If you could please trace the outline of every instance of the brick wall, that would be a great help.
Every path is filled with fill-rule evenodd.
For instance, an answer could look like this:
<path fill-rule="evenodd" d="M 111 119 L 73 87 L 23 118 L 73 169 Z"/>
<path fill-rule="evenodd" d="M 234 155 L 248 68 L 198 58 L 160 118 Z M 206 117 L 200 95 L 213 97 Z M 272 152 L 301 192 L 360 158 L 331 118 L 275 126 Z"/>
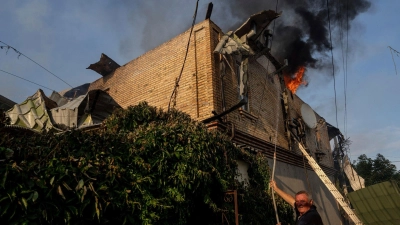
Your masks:
<path fill-rule="evenodd" d="M 237 87 L 238 81 L 235 69 L 235 56 L 226 56 L 226 59 L 213 51 L 223 33 L 212 21 L 206 20 L 195 25 L 191 38 L 187 58 L 179 84 L 176 97 L 176 108 L 187 113 L 194 119 L 201 120 L 211 117 L 214 109 L 218 114 L 223 111 L 223 95 L 226 104 L 224 109 L 228 109 L 239 102 L 239 95 Z M 122 66 L 110 74 L 97 80 L 91 84 L 89 89 L 100 89 L 105 90 L 123 107 L 136 104 L 142 101 L 146 101 L 150 104 L 166 110 L 175 84 L 183 65 L 190 29 L 176 37 Z M 248 67 L 249 107 L 247 111 L 239 109 L 227 115 L 225 120 L 239 130 L 260 139 L 273 143 L 284 148 L 289 149 L 289 141 L 285 133 L 284 120 L 281 97 L 283 89 L 279 75 L 267 76 L 276 70 L 273 64 L 269 62 L 267 57 L 258 58 L 250 57 Z M 321 162 L 332 167 L 332 161 L 326 125 L 319 127 L 318 132 L 321 141 L 318 149 L 325 151 L 327 155 Z M 291 119 L 300 117 L 300 108 L 303 101 L 295 95 L 289 95 L 289 107 Z M 315 130 L 307 129 L 306 143 L 313 154 L 318 148 L 315 143 L 316 135 Z M 232 67 L 227 66 L 223 77 L 221 77 L 220 65 L 223 61 Z M 317 119 L 321 118 L 317 114 Z M 222 85 L 224 86 L 222 94 Z"/>
<path fill-rule="evenodd" d="M 142 101 L 146 101 L 151 105 L 167 109 L 176 81 L 180 74 L 184 61 L 190 30 L 189 30 L 120 67 L 112 73 L 93 82 L 90 86 L 89 90 L 96 89 L 101 89 L 105 90 L 124 108 L 138 103 Z M 212 116 L 211 112 L 215 106 L 215 102 L 212 85 L 209 85 L 215 83 L 213 77 L 213 61 L 211 34 L 216 35 L 220 32 L 218 27 L 209 20 L 206 20 L 194 26 L 189 47 L 187 58 L 179 83 L 176 96 L 176 108 L 190 114 L 192 118 L 201 120 Z"/>

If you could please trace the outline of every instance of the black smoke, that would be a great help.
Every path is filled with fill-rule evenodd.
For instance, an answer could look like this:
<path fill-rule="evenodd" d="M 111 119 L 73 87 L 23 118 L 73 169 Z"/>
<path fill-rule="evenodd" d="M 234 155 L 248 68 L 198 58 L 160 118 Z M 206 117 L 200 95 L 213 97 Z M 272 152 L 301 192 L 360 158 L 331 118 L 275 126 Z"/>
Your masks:
<path fill-rule="evenodd" d="M 366 12 L 371 6 L 371 2 L 367 0 L 331 0 L 327 1 L 315 0 L 296 0 L 264 1 L 252 0 L 248 1 L 234 0 L 225 0 L 214 3 L 214 7 L 217 11 L 214 21 L 221 20 L 223 25 L 230 21 L 231 25 L 228 29 L 235 29 L 251 15 L 264 10 L 272 9 L 278 12 L 282 11 L 281 17 L 276 19 L 275 24 L 271 23 L 270 27 L 274 27 L 274 35 L 271 49 L 274 56 L 281 62 L 287 58 L 289 62 L 289 68 L 285 71 L 292 74 L 301 66 L 308 68 L 321 68 L 325 66 L 329 63 L 329 52 L 331 49 L 330 27 L 333 42 L 341 39 L 337 35 L 341 35 L 351 28 L 352 21 L 361 13 Z M 336 43 L 332 43 L 333 48 Z M 234 23 L 232 27 L 232 20 Z"/>
<path fill-rule="evenodd" d="M 347 30 L 350 30 L 354 20 L 359 14 L 367 11 L 371 6 L 371 2 L 366 0 L 280 0 L 215 0 L 211 19 L 225 32 L 236 29 L 252 15 L 264 10 L 275 10 L 283 14 L 269 26 L 274 29 L 274 34 L 271 49 L 274 56 L 281 62 L 287 58 L 289 62 L 289 67 L 285 72 L 294 73 L 300 65 L 309 68 L 330 68 L 330 53 L 331 43 L 329 35 L 329 20 L 332 34 L 333 48 L 339 44 Z M 131 37 L 127 37 L 121 41 L 120 46 L 121 54 L 128 57 L 128 53 L 133 52 L 133 43 L 139 41 L 143 52 L 148 51 L 190 28 L 193 17 L 196 1 L 171 0 L 165 1 L 148 0 L 134 1 L 124 0 L 121 7 L 126 9 L 131 25 L 132 33 L 141 33 L 142 39 L 137 41 Z M 209 1 L 200 0 L 196 21 L 199 22 L 205 19 L 206 12 Z"/>

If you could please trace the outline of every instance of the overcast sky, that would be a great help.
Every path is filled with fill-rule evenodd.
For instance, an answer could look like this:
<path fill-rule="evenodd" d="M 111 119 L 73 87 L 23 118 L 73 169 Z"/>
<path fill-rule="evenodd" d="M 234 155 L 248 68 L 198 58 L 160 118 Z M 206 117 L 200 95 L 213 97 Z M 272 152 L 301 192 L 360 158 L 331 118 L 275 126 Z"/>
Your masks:
<path fill-rule="evenodd" d="M 0 49 L 0 69 L 44 86 L 44 88 L 0 71 L 0 94 L 18 103 L 22 102 L 40 88 L 49 96 L 52 90 L 59 91 L 97 80 L 100 76 L 95 71 L 84 69 L 99 60 L 101 53 L 105 53 L 121 65 L 126 63 L 184 31 L 190 28 L 196 1 L 180 0 L 158 1 L 154 0 L 112 1 L 80 1 L 76 0 L 64 1 L 36 0 L 24 1 L 3 0 L 0 9 L 0 40 L 27 56 L 53 73 L 53 75 L 13 50 L 5 48 Z M 308 86 L 300 88 L 297 94 L 331 124 L 338 127 L 352 142 L 350 149 L 350 157 L 353 161 L 363 152 L 373 159 L 379 152 L 400 168 L 400 152 L 400 128 L 398 87 L 400 83 L 400 58 L 394 53 L 394 63 L 388 46 L 400 51 L 400 34 L 398 9 L 400 8 L 400 1 L 393 0 L 374 1 L 367 11 L 360 14 L 351 22 L 351 29 L 345 35 L 343 46 L 349 45 L 347 59 L 343 60 L 342 48 L 337 29 L 332 28 L 335 72 L 336 106 L 333 77 L 331 67 L 320 70 L 307 69 Z M 213 1 L 214 7 L 211 19 L 225 31 L 247 19 L 247 12 L 255 13 L 264 9 L 275 9 L 276 1 L 265 1 L 265 8 L 251 7 L 244 13 L 233 14 L 244 2 L 239 0 L 233 1 L 221 0 Z M 197 23 L 204 19 L 209 1 L 199 1 Z M 291 16 L 290 9 L 286 6 L 279 20 L 290 20 Z M 283 3 L 277 6 L 279 12 L 284 7 Z M 347 70 L 347 83 L 343 77 Z M 250 6 L 254 1 L 247 1 Z M 395 63 L 398 71 L 396 75 Z"/>

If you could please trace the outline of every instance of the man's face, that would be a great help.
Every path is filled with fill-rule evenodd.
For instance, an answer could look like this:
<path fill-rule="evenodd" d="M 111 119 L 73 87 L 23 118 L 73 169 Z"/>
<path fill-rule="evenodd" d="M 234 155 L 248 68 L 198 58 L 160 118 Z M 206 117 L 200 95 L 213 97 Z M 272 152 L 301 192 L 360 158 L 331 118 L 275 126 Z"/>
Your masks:
<path fill-rule="evenodd" d="M 301 215 L 308 211 L 312 205 L 310 200 L 309 200 L 307 195 L 305 194 L 300 194 L 295 196 L 295 205 L 300 214 Z"/>

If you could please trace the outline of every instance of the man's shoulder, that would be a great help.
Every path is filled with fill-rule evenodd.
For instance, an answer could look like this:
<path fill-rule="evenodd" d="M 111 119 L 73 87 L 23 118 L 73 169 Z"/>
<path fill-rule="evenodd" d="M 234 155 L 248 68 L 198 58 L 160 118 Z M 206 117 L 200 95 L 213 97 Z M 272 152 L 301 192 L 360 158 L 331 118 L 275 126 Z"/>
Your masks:
<path fill-rule="evenodd" d="M 305 213 L 302 217 L 303 217 L 303 221 L 307 223 L 304 224 L 309 224 L 322 225 L 322 219 L 319 214 L 315 207 L 312 207 L 310 210 Z"/>

